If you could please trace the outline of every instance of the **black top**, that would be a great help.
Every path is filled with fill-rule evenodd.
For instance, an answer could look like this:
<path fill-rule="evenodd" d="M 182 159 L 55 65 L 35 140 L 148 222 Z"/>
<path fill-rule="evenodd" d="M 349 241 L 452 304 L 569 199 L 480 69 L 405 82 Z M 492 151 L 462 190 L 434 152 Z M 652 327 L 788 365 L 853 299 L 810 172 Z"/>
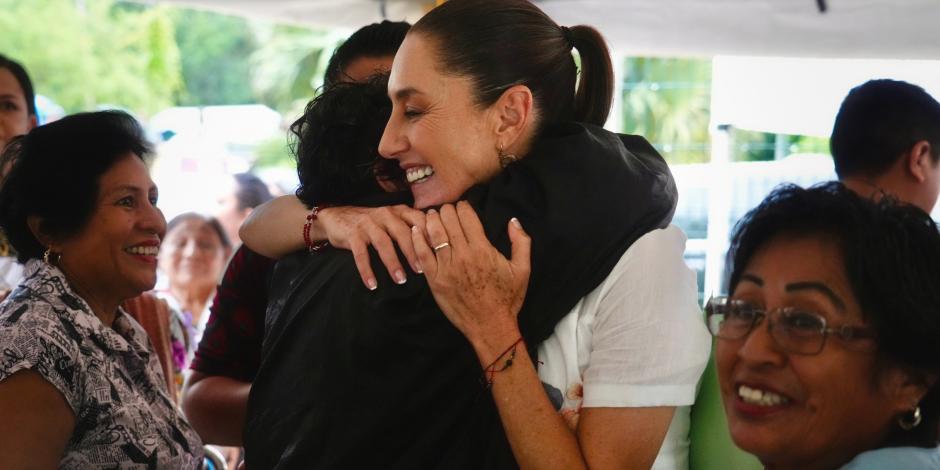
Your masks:
<path fill-rule="evenodd" d="M 363 286 L 349 251 L 328 250 L 311 255 L 295 254 L 276 264 L 261 367 L 251 390 L 245 436 L 248 468 L 512 468 L 516 466 L 491 396 L 479 383 L 481 368 L 470 344 L 439 310 L 423 277 L 412 272 L 406 285 L 396 285 L 373 255 L 379 288 L 372 293 Z M 670 222 L 678 194 L 666 163 L 644 139 L 634 136 L 620 136 L 589 125 L 566 123 L 549 127 L 527 157 L 513 164 L 486 185 L 474 187 L 463 196 L 476 208 L 491 242 L 505 255 L 510 254 L 507 221 L 515 215 L 532 238 L 532 273 L 525 303 L 519 315 L 520 328 L 532 353 L 579 300 L 603 281 L 629 246 L 643 235 Z M 390 195 L 380 202 L 391 203 L 398 196 Z"/>

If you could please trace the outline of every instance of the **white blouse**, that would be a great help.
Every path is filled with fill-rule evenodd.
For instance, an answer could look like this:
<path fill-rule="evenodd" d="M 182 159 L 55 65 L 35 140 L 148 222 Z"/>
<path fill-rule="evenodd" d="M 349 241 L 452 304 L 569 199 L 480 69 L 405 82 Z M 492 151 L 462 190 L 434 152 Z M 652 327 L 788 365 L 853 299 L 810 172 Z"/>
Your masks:
<path fill-rule="evenodd" d="M 539 347 L 538 358 L 541 363 L 538 372 L 552 400 L 561 411 L 576 412 L 582 407 L 643 407 L 676 406 L 676 411 L 653 469 L 688 469 L 688 440 L 690 408 L 694 401 L 698 382 L 709 358 L 711 342 L 697 298 L 696 274 L 682 260 L 687 236 L 678 228 L 671 225 L 664 229 L 655 230 L 638 239 L 624 254 L 603 283 L 581 300 L 557 325 L 553 334 Z"/>

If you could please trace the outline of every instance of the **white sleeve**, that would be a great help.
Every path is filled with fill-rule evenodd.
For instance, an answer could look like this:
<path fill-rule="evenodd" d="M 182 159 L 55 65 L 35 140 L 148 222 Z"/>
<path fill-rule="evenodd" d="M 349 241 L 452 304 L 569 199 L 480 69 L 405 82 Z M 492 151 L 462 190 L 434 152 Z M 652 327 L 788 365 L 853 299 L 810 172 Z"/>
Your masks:
<path fill-rule="evenodd" d="M 680 229 L 671 226 L 645 234 L 628 249 L 604 283 L 590 295 L 595 297 L 589 304 L 595 311 L 588 364 L 584 372 L 584 407 L 638 407 L 690 405 L 694 402 L 698 381 L 709 359 L 711 338 L 705 326 L 701 309 L 698 305 L 696 275 L 684 264 L 683 255 L 686 238 Z"/>

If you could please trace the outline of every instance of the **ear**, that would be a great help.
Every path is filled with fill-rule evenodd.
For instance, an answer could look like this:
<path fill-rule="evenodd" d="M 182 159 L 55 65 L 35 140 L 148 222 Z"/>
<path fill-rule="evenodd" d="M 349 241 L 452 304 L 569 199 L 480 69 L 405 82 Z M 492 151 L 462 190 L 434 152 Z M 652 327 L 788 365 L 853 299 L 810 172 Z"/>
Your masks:
<path fill-rule="evenodd" d="M 495 132 L 498 145 L 510 152 L 519 154 L 523 153 L 517 148 L 523 141 L 532 125 L 534 114 L 532 91 L 526 85 L 515 85 L 504 91 L 493 107 L 495 114 Z"/>
<path fill-rule="evenodd" d="M 923 183 L 927 181 L 932 171 L 936 165 L 931 154 L 932 149 L 930 143 L 924 139 L 915 143 L 904 157 L 907 159 L 909 171 L 914 178 L 919 183 Z"/>
<path fill-rule="evenodd" d="M 35 215 L 27 216 L 27 227 L 29 228 L 33 235 L 43 247 L 50 247 L 53 243 L 52 237 L 44 233 L 41 228 L 42 224 L 42 219 Z"/>
<path fill-rule="evenodd" d="M 899 367 L 894 367 L 884 375 L 882 383 L 888 395 L 888 401 L 897 414 L 908 412 L 914 408 L 937 382 L 937 375 Z"/>
<path fill-rule="evenodd" d="M 34 129 L 38 124 L 38 120 L 36 115 L 30 115 L 29 118 L 28 131 Z"/>

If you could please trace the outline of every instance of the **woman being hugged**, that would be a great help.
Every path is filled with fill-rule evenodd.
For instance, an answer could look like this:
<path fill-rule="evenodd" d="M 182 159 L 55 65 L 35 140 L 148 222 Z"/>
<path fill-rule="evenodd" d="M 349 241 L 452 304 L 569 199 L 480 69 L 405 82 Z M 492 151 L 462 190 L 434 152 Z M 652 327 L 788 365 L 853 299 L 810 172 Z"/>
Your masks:
<path fill-rule="evenodd" d="M 682 262 L 685 236 L 670 225 L 676 190 L 664 161 L 643 138 L 604 132 L 613 87 L 610 60 L 602 37 L 591 27 L 561 28 L 529 1 L 452 0 L 435 9 L 413 26 L 395 57 L 387 89 L 394 108 L 378 150 L 405 170 L 417 210 L 402 206 L 371 209 L 342 207 L 318 208 L 308 228 L 310 239 L 327 239 L 333 246 L 350 249 L 369 293 L 360 287 L 340 295 L 331 288 L 346 271 L 329 265 L 350 255 L 322 249 L 293 274 L 310 275 L 294 285 L 310 284 L 309 295 L 294 287 L 270 314 L 262 369 L 252 391 L 248 436 L 264 437 L 296 407 L 265 413 L 263 406 L 281 407 L 289 389 L 299 396 L 309 390 L 306 428 L 290 427 L 299 440 L 285 447 L 296 449 L 323 439 L 329 420 L 375 414 L 377 422 L 349 424 L 386 459 L 387 467 L 420 467 L 649 468 L 660 453 L 659 467 L 683 467 L 689 410 L 710 344 L 696 301 L 695 275 Z M 267 208 L 293 205 L 294 210 L 258 210 L 241 232 L 246 243 L 274 256 L 298 245 L 306 209 L 287 198 Z M 313 367 L 306 384 L 290 384 L 290 353 L 330 359 Z M 342 453 L 343 433 L 330 433 L 329 448 L 320 449 L 321 462 L 358 462 L 373 454 Z M 386 269 L 372 269 L 367 247 L 375 247 Z M 393 248 L 394 240 L 415 272 L 408 277 Z M 492 401 L 480 399 L 480 377 L 492 393 Z M 502 439 L 509 444 L 511 459 L 499 458 Z M 581 55 L 581 81 L 572 54 L 572 48 Z M 317 347 L 318 335 L 328 335 L 331 346 Z M 328 298 L 342 313 L 325 313 L 327 302 Z M 278 396 L 267 383 L 285 385 Z M 271 230 L 272 223 L 296 228 Z M 442 310 L 448 323 L 435 323 Z M 386 432 L 366 435 L 371 426 Z M 286 235 L 268 239 L 264 232 Z"/>
<path fill-rule="evenodd" d="M 0 417 L 0 468 L 61 468 L 126 467 L 143 463 L 160 468 L 198 468 L 202 453 L 200 439 L 181 416 L 168 394 L 158 361 L 144 330 L 119 307 L 120 303 L 152 288 L 156 280 L 156 255 L 167 224 L 156 205 L 157 190 L 142 159 L 150 153 L 138 124 L 127 114 L 116 112 L 78 114 L 36 129 L 11 143 L 6 152 L 13 152 L 13 167 L 0 190 L 0 223 L 25 266 L 25 279 L 0 307 Z"/>

